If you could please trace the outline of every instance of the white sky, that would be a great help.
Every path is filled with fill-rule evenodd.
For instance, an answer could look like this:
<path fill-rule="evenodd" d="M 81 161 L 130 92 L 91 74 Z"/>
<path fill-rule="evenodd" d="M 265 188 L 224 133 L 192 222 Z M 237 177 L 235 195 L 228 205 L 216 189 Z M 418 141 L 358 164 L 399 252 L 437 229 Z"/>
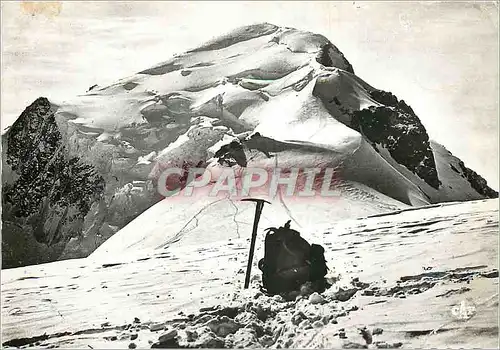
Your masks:
<path fill-rule="evenodd" d="M 20 3 L 2 1 L 2 130 L 14 121 L 26 106 L 39 96 L 59 100 L 83 93 L 93 84 L 103 85 L 158 63 L 238 26 L 265 21 L 324 34 L 342 51 L 353 66 L 356 74 L 373 86 L 390 91 L 410 104 L 425 125 L 431 137 L 444 145 L 470 167 L 485 177 L 493 188 L 498 189 L 498 9 L 494 2 L 445 3 L 431 2 L 325 2 L 144 2 L 63 2 L 60 15 L 50 16 L 38 15 L 32 16 L 21 10 Z"/>

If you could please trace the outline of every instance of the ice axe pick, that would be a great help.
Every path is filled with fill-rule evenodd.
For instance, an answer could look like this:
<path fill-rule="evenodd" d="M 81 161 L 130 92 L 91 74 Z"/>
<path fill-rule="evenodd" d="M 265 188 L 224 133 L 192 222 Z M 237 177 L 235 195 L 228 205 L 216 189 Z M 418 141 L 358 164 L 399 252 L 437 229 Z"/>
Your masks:
<path fill-rule="evenodd" d="M 249 201 L 257 203 L 256 208 L 254 221 L 252 235 L 250 248 L 248 261 L 244 286 L 244 289 L 247 289 L 249 287 L 251 271 L 252 264 L 254 253 L 256 239 L 258 227 L 259 222 L 261 213 L 263 209 L 265 203 L 271 204 L 269 201 L 261 199 L 251 198 L 246 198 L 241 201 Z"/>

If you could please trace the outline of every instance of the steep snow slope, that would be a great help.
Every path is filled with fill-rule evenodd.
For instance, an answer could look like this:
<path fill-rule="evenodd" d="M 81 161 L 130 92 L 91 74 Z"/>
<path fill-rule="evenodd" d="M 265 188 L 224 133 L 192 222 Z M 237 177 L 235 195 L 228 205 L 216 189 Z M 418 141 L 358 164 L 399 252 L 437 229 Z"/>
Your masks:
<path fill-rule="evenodd" d="M 208 195 L 214 186 L 208 186 L 201 191 L 196 191 L 196 197 L 187 197 L 169 198 L 158 203 L 142 214 L 99 247 L 88 259 L 99 261 L 106 260 L 118 255 L 137 256 L 146 252 L 174 247 L 184 247 L 190 245 L 208 244 L 247 237 L 251 232 L 255 211 L 255 203 L 238 201 L 241 197 L 233 197 L 222 194 L 215 198 Z M 337 186 L 333 197 L 317 197 L 301 199 L 278 194 L 274 199 L 265 192 L 253 192 L 260 198 L 269 200 L 273 205 L 265 205 L 259 225 L 260 231 L 291 219 L 296 227 L 303 232 L 329 227 L 333 218 L 337 219 L 352 218 L 355 212 L 359 217 L 409 207 L 358 183 L 346 182 Z"/>
<path fill-rule="evenodd" d="M 89 258 L 2 270 L 2 347 L 25 346 L 75 348 L 127 348 L 132 342 L 139 348 L 149 348 L 160 339 L 164 346 L 178 334 L 174 344 L 207 347 L 237 347 L 346 348 L 361 348 L 367 344 L 359 334 L 359 328 L 375 329 L 372 348 L 498 348 L 498 199 L 459 203 L 440 204 L 433 207 L 413 208 L 356 220 L 338 221 L 325 230 L 302 233 L 308 241 L 325 246 L 327 263 L 338 282 L 323 294 L 324 304 L 313 304 L 304 299 L 290 302 L 264 296 L 256 289 L 260 276 L 256 263 L 263 255 L 263 236 L 260 230 L 252 273 L 252 288 L 246 292 L 242 289 L 248 252 L 250 222 L 244 212 L 252 210 L 243 207 L 238 217 L 244 227 L 240 238 L 208 244 L 188 233 L 161 250 L 147 250 L 136 256 L 129 253 L 108 255 L 107 260 L 94 261 Z M 216 220 L 200 217 L 199 226 L 213 225 Z M 221 332 L 224 325 L 234 335 Z M 206 226 L 202 234 L 212 234 Z M 141 227 L 137 227 L 137 235 L 142 233 Z"/>
<path fill-rule="evenodd" d="M 367 211 L 384 210 L 402 206 L 496 197 L 497 193 L 489 188 L 481 177 L 430 141 L 424 127 L 409 106 L 389 93 L 375 89 L 355 75 L 352 67 L 340 51 L 323 36 L 290 28 L 282 28 L 266 23 L 241 28 L 181 55 L 105 87 L 94 86 L 85 94 L 68 101 L 57 101 L 40 98 L 27 108 L 3 138 L 3 264 L 8 267 L 87 255 L 146 210 L 161 200 L 157 187 L 162 170 L 172 167 L 214 167 L 219 149 L 233 141 L 239 142 L 245 154 L 243 166 L 283 165 L 289 168 L 335 168 L 337 183 L 350 188 L 344 195 L 368 193 L 384 204 L 368 205 L 354 202 L 367 196 L 361 195 L 338 202 L 332 217 L 363 216 Z M 166 212 L 164 220 L 178 220 L 177 213 L 172 212 L 172 218 Z M 187 181 L 181 180 L 175 186 L 184 187 Z"/>

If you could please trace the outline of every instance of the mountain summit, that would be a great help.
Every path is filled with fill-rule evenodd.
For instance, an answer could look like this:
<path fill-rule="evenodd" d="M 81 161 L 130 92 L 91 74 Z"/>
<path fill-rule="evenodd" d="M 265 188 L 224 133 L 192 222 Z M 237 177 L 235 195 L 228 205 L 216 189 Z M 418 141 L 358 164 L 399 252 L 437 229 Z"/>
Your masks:
<path fill-rule="evenodd" d="M 95 256 L 125 249 L 162 247 L 176 240 L 191 212 L 196 213 L 212 202 L 189 197 L 177 202 L 158 194 L 158 180 L 163 170 L 174 167 L 200 167 L 208 169 L 256 167 L 335 169 L 337 200 L 334 205 L 327 201 L 307 204 L 309 209 L 299 209 L 297 201 L 280 198 L 279 202 L 286 214 L 311 226 L 321 219 L 330 221 L 449 201 L 462 201 L 498 197 L 498 193 L 487 186 L 486 181 L 440 145 L 430 139 L 423 124 L 409 105 L 389 92 L 374 88 L 355 75 L 354 69 L 338 48 L 322 35 L 264 23 L 240 28 L 162 63 L 105 87 L 92 86 L 87 93 L 58 105 L 42 97 L 33 102 L 21 115 L 3 137 L 3 232 L 2 246 L 4 268 L 88 255 L 100 246 Z M 190 236 L 224 238 L 230 219 L 220 220 L 211 227 L 196 227 Z M 224 154 L 231 153 L 230 144 L 238 144 L 239 160 L 236 164 L 220 161 Z M 236 204 L 232 202 L 215 209 L 225 213 Z M 185 189 L 187 179 L 179 179 L 173 187 Z M 214 236 L 207 235 L 206 230 L 223 232 Z"/>

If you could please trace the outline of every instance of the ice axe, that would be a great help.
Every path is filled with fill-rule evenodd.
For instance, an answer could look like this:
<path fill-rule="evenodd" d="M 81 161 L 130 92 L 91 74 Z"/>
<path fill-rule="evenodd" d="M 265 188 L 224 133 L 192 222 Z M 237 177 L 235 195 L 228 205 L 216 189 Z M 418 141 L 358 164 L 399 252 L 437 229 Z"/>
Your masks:
<path fill-rule="evenodd" d="M 251 198 L 246 198 L 241 201 L 249 201 L 257 203 L 256 208 L 254 221 L 252 235 L 248 261 L 245 280 L 244 289 L 246 289 L 249 287 L 251 271 L 252 264 L 254 253 L 256 239 L 258 227 L 259 222 L 261 213 L 263 209 L 265 203 L 271 204 L 269 201 L 261 199 Z"/>

